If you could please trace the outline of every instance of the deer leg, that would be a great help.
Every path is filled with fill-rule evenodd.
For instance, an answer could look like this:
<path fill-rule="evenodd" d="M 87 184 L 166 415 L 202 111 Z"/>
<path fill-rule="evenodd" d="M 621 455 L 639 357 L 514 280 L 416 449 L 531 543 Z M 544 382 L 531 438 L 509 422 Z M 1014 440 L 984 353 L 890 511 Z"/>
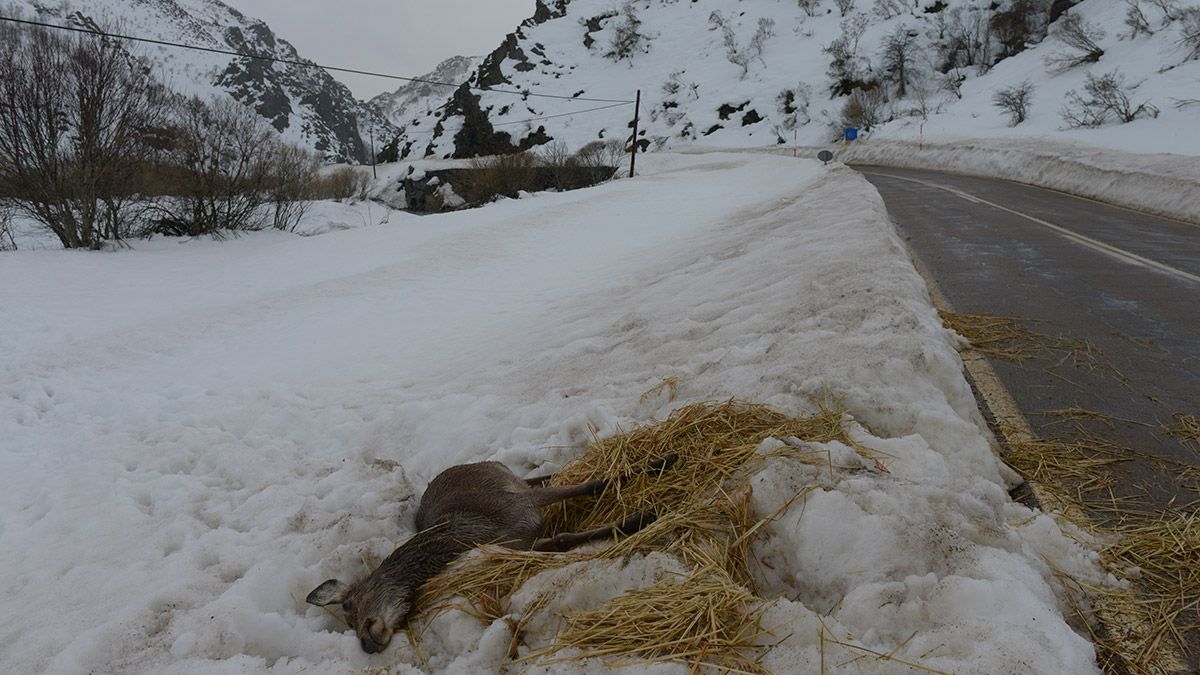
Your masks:
<path fill-rule="evenodd" d="M 534 488 L 535 498 L 541 506 L 557 501 L 577 496 L 593 496 L 599 494 L 606 487 L 608 482 L 604 480 L 594 480 L 577 486 L 564 486 L 560 488 L 548 488 L 544 486 L 554 475 L 545 475 L 524 479 L 526 484 Z M 677 453 L 670 453 L 647 463 L 647 465 L 620 479 L 621 483 L 642 473 L 660 474 L 671 467 L 678 459 Z"/>
<path fill-rule="evenodd" d="M 574 485 L 550 487 L 535 487 L 531 489 L 533 499 L 538 506 L 544 506 L 559 501 L 579 496 L 592 496 L 601 493 L 607 485 L 607 481 L 601 480 L 593 480 L 582 484 Z"/>
<path fill-rule="evenodd" d="M 533 547 L 534 551 L 553 552 L 564 552 L 583 544 L 600 539 L 614 537 L 618 535 L 632 535 L 655 521 L 657 516 L 654 512 L 648 511 L 634 515 L 615 525 L 602 527 L 582 532 L 574 532 L 560 533 L 552 537 L 548 537 L 536 540 Z"/>

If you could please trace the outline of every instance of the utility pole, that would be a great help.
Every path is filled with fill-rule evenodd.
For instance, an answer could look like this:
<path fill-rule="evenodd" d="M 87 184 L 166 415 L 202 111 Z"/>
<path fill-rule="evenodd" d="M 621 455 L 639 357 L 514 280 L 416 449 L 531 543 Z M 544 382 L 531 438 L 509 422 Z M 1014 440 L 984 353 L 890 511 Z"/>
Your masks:
<path fill-rule="evenodd" d="M 630 178 L 634 177 L 635 173 L 635 165 L 638 146 L 638 131 L 640 108 L 640 88 L 637 92 L 635 104 L 635 112 L 633 120 L 633 136 L 630 166 Z"/>
<path fill-rule="evenodd" d="M 373 179 L 377 179 L 376 160 L 376 155 L 374 143 L 374 128 L 372 120 L 368 120 L 370 139 L 370 150 Z"/>

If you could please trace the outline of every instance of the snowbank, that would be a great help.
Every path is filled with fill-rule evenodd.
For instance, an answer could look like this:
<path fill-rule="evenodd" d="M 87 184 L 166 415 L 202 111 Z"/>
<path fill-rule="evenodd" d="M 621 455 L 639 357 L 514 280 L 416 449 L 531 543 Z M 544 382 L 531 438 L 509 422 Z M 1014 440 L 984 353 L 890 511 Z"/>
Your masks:
<path fill-rule="evenodd" d="M 1145 155 L 1086 145 L 1051 141 L 1043 138 L 995 139 L 968 138 L 931 143 L 873 138 L 834 149 L 836 159 L 850 163 L 877 164 L 950 171 L 1006 179 L 1057 190 L 1164 216 L 1200 223 L 1200 156 L 1163 154 Z M 810 157 L 819 150 L 807 148 L 803 150 Z"/>
<path fill-rule="evenodd" d="M 776 672 L 839 672 L 896 672 L 896 662 L 876 662 L 830 639 L 957 673 L 1095 672 L 1093 648 L 1064 621 L 1057 572 L 1100 583 L 1094 554 L 1064 535 L 1053 521 L 1007 499 L 1005 471 L 992 454 L 950 332 L 943 328 L 873 189 L 849 169 L 762 155 L 646 156 L 641 176 L 588 189 L 311 237 L 264 233 L 224 242 L 136 243 L 134 250 L 106 254 L 26 250 L 5 256 L 0 270 L 0 550 L 6 588 L 0 602 L 0 670 L 7 672 L 329 672 L 388 666 L 396 672 L 493 672 L 504 663 L 512 635 L 504 620 L 486 626 L 458 611 L 444 614 L 421 637 L 420 652 L 399 639 L 382 655 L 365 655 L 353 634 L 302 598 L 331 575 L 348 579 L 412 534 L 416 495 L 437 472 L 455 463 L 493 458 L 530 474 L 562 466 L 592 437 L 663 416 L 683 402 L 739 397 L 794 413 L 811 411 L 810 396 L 837 396 L 863 426 L 855 440 L 880 454 L 890 474 L 843 471 L 838 444 L 827 444 L 833 468 L 780 462 L 755 477 L 755 508 L 770 514 L 805 485 L 819 487 L 784 512 L 757 548 L 764 587 L 783 597 L 766 619 L 782 641 L 765 663 Z M 556 599 L 555 610 L 583 609 L 672 571 L 672 561 L 654 556 L 584 569 Z M 666 377 L 678 378 L 678 400 L 640 396 Z M 518 593 L 512 609 L 562 580 L 538 577 Z M 525 645 L 546 644 L 554 621 L 530 625 Z"/>

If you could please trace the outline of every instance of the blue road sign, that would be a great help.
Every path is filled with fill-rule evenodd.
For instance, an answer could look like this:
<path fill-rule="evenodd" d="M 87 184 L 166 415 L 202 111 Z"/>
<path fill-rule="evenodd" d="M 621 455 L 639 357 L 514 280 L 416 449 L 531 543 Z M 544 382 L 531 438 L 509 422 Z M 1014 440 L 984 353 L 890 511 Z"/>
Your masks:
<path fill-rule="evenodd" d="M 858 136 L 858 128 L 845 128 L 844 135 L 844 139 L 847 141 L 852 141 L 857 140 Z"/>

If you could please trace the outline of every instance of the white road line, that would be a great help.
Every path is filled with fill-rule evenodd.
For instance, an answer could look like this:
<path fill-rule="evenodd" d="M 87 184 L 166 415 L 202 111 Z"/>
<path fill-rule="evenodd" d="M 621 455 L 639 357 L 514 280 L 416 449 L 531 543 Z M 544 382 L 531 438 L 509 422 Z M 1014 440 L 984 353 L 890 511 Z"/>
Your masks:
<path fill-rule="evenodd" d="M 1101 253 L 1130 264 L 1151 268 L 1164 273 L 1200 284 L 1200 275 L 1196 275 L 1144 257 L 1070 230 L 1055 224 L 950 187 L 916 179 L 868 170 L 868 173 L 914 183 L 949 192 L 969 202 L 983 204 L 1019 216 L 1048 228 L 1064 237 Z"/>

